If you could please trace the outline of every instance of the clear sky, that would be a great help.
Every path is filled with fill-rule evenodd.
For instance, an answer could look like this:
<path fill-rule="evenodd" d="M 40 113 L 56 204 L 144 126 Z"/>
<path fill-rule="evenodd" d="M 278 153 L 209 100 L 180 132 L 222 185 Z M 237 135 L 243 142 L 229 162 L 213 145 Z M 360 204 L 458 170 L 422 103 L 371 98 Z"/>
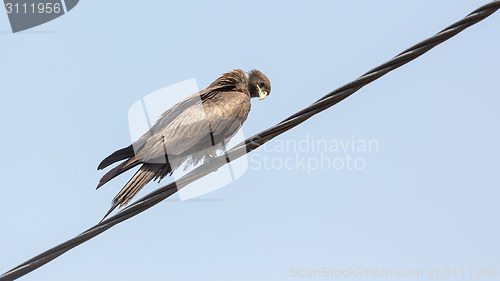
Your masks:
<path fill-rule="evenodd" d="M 248 170 L 227 186 L 192 200 L 180 201 L 178 195 L 90 240 L 30 274 L 21 280 L 341 280 L 327 275 L 353 268 L 376 274 L 392 272 L 393 278 L 358 275 L 366 280 L 398 279 L 397 273 L 417 274 L 406 280 L 447 280 L 446 271 L 455 269 L 459 277 L 464 269 L 466 280 L 492 279 L 469 275 L 500 268 L 499 186 L 500 130 L 500 73 L 499 36 L 500 16 L 498 12 L 412 62 L 364 88 L 351 97 L 248 155 Z M 193 78 L 202 89 L 224 72 L 236 68 L 261 70 L 272 80 L 272 94 L 263 101 L 252 100 L 252 110 L 243 130 L 246 137 L 269 127 L 423 39 L 450 25 L 487 1 L 385 1 L 176 1 L 82 1 L 64 16 L 24 32 L 12 34 L 6 13 L 0 12 L 0 71 L 1 123 L 0 269 L 1 273 L 95 225 L 109 208 L 111 200 L 133 173 L 127 173 L 96 191 L 95 187 L 103 172 L 95 169 L 104 156 L 130 143 L 128 109 L 138 100 L 160 88 Z M 138 196 L 143 196 L 170 180 L 148 184 Z M 322 270 L 322 277 L 300 278 L 310 270 Z M 342 280 L 357 280 L 351 275 Z"/>

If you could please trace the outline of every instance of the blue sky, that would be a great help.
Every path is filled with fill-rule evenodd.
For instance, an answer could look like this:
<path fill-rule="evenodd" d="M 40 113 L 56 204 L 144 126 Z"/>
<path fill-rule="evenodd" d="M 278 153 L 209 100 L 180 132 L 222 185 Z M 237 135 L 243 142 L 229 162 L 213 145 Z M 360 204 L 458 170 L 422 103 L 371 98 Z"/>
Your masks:
<path fill-rule="evenodd" d="M 192 201 L 182 201 L 176 196 L 113 228 L 21 279 L 33 280 L 312 280 L 295 276 L 293 272 L 327 268 L 341 269 L 358 268 L 396 272 L 403 270 L 428 272 L 438 268 L 439 276 L 431 280 L 445 280 L 446 269 L 487 271 L 500 266 L 499 190 L 500 96 L 500 63 L 497 13 L 430 51 L 422 57 L 372 83 L 338 105 L 314 117 L 249 155 L 249 169 L 233 183 Z M 242 130 L 247 137 L 269 127 L 409 47 L 450 25 L 487 1 L 345 1 L 284 2 L 249 1 L 171 2 L 83 1 L 64 16 L 24 32 L 11 34 L 6 13 L 0 13 L 0 77 L 2 139 L 0 215 L 0 271 L 4 271 L 70 238 L 98 222 L 109 207 L 110 201 L 132 174 L 128 173 L 96 191 L 95 187 L 103 172 L 95 169 L 106 155 L 130 143 L 127 113 L 132 104 L 157 89 L 194 77 L 202 89 L 225 71 L 259 69 L 271 79 L 272 94 L 263 101 L 252 101 L 252 111 Z M 377 149 L 363 151 L 278 149 L 284 143 L 298 143 L 306 139 L 327 142 L 376 141 Z M 347 157 L 363 159 L 363 169 L 322 167 L 311 169 L 295 163 L 302 159 L 346 161 Z M 140 193 L 140 197 L 161 186 L 152 182 Z M 263 168 L 265 156 L 276 164 L 267 169 Z M 378 278 L 362 276 L 365 281 Z"/>

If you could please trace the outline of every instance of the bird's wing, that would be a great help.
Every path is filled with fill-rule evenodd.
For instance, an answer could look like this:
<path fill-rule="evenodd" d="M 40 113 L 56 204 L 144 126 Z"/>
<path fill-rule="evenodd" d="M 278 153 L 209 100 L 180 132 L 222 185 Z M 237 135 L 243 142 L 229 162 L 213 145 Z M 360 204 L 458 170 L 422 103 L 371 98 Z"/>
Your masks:
<path fill-rule="evenodd" d="M 219 98 L 205 99 L 186 108 L 181 112 L 161 130 L 155 133 L 151 137 L 147 139 L 142 149 L 135 156 L 143 162 L 152 163 L 158 163 L 161 161 L 168 161 L 163 157 L 168 154 L 168 159 L 179 157 L 186 157 L 193 153 L 208 149 L 220 143 L 224 142 L 235 134 L 244 122 L 249 111 L 249 98 L 245 93 L 235 92 L 224 92 L 218 96 L 216 91 L 211 91 L 211 98 L 216 96 Z M 228 100 L 219 100 L 214 103 L 214 99 L 219 99 L 224 96 Z"/>
<path fill-rule="evenodd" d="M 173 121 L 189 108 L 194 106 L 195 107 L 201 106 L 204 100 L 208 99 L 213 96 L 217 94 L 218 91 L 224 90 L 225 86 L 213 86 L 208 88 L 197 93 L 192 94 L 182 101 L 176 104 L 167 110 L 161 115 L 153 126 L 144 134 L 136 141 L 132 145 L 134 150 L 136 154 L 138 153 L 145 147 L 146 143 L 157 142 L 158 133 L 164 131 L 169 125 Z"/>
<path fill-rule="evenodd" d="M 204 139 L 210 133 L 209 123 L 202 103 L 198 103 L 188 108 L 180 114 L 164 128 L 161 131 L 157 132 L 147 140 L 144 146 L 136 155 L 140 160 L 146 163 L 149 163 L 157 161 L 162 161 L 165 155 L 169 155 L 169 158 L 185 154 L 188 150 Z"/>

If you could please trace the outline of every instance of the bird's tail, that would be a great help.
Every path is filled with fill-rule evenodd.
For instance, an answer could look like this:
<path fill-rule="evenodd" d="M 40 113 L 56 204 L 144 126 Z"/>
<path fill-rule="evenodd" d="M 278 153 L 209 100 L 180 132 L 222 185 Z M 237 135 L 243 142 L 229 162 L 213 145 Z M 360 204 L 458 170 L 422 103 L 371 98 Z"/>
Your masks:
<path fill-rule="evenodd" d="M 112 202 L 112 206 L 106 214 L 103 219 L 107 217 L 117 206 L 124 207 L 147 183 L 154 179 L 157 174 L 165 167 L 161 164 L 143 164 L 142 166 L 128 182 L 115 197 Z"/>
<path fill-rule="evenodd" d="M 98 169 L 99 170 L 103 169 L 112 164 L 119 161 L 135 156 L 133 145 L 129 145 L 129 146 L 116 151 L 107 157 L 99 164 Z"/>
<path fill-rule="evenodd" d="M 96 188 L 97 189 L 99 188 L 106 183 L 117 176 L 129 170 L 130 169 L 135 167 L 141 163 L 142 162 L 138 161 L 135 157 L 133 157 L 126 161 L 125 161 L 112 169 L 108 172 L 100 179 L 98 184 Z"/>

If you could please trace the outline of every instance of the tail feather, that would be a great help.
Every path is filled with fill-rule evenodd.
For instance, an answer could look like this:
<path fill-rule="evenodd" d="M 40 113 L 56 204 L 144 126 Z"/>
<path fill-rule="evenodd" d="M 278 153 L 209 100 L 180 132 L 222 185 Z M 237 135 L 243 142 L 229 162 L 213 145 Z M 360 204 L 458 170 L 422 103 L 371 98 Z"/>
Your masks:
<path fill-rule="evenodd" d="M 164 168 L 164 165 L 152 164 L 144 164 L 135 174 L 122 189 L 115 197 L 112 202 L 112 206 L 106 214 L 103 219 L 104 220 L 117 206 L 123 207 L 149 182 Z"/>
<path fill-rule="evenodd" d="M 108 172 L 100 179 L 98 184 L 96 188 L 97 189 L 115 177 L 129 170 L 130 169 L 135 167 L 140 164 L 140 160 L 139 162 L 134 156 L 130 159 L 120 164 Z"/>
<path fill-rule="evenodd" d="M 98 169 L 99 170 L 103 169 L 116 162 L 135 156 L 135 154 L 134 149 L 132 145 L 129 146 L 116 151 L 107 157 L 99 164 Z"/>
<path fill-rule="evenodd" d="M 116 203 L 120 204 L 120 207 L 122 207 L 128 203 L 139 191 L 139 190 L 155 177 L 155 176 L 161 169 L 163 165 L 148 164 L 144 164 L 129 181 L 115 197 L 113 200 L 113 204 Z"/>

